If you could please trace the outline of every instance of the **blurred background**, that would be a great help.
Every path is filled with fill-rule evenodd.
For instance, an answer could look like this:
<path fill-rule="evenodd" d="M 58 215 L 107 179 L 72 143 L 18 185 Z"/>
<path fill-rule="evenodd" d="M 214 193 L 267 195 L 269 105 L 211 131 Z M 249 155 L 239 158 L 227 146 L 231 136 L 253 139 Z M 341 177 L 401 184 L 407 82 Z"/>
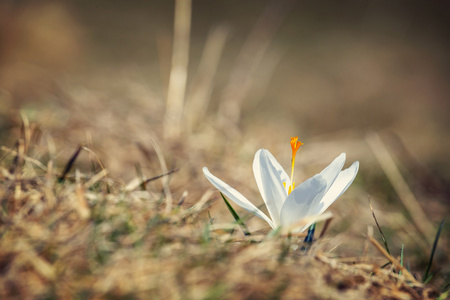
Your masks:
<path fill-rule="evenodd" d="M 215 47 L 218 58 L 216 72 L 211 72 L 213 79 L 208 111 L 213 111 L 224 99 L 229 100 L 230 89 L 243 88 L 237 96 L 242 115 L 241 126 L 255 126 L 290 122 L 288 135 L 296 132 L 304 138 L 350 129 L 362 133 L 372 130 L 390 129 L 401 135 L 408 148 L 428 162 L 438 165 L 445 165 L 448 146 L 449 66 L 449 3 L 445 1 L 342 1 L 337 4 L 332 1 L 285 1 L 193 1 L 189 56 L 187 94 L 195 90 L 207 39 L 223 39 L 223 45 Z M 124 91 L 131 82 L 149 90 L 148 101 L 165 101 L 170 73 L 174 10 L 174 1 L 136 1 L 132 4 L 121 1 L 23 1 L 1 1 L 1 81 L 5 106 L 16 108 L 24 102 L 29 106 L 50 104 L 51 100 L 42 95 L 63 84 L 78 85 L 125 98 Z"/>
<path fill-rule="evenodd" d="M 161 170 L 150 141 L 155 141 L 162 148 L 169 168 L 181 168 L 170 184 L 175 198 L 189 190 L 188 202 L 195 202 L 210 187 L 201 174 L 201 168 L 206 165 L 216 174 L 240 190 L 251 199 L 259 197 L 251 173 L 251 159 L 258 148 L 268 148 L 288 168 L 290 158 L 289 137 L 298 135 L 305 144 L 298 157 L 297 173 L 300 181 L 319 171 L 341 152 L 346 152 L 349 162 L 360 160 L 361 170 L 351 193 L 332 207 L 336 218 L 335 234 L 345 232 L 359 239 L 373 221 L 366 199 L 370 195 L 388 236 L 397 250 L 403 243 L 420 257 L 418 264 L 425 265 L 430 247 L 424 240 L 432 241 L 439 222 L 448 215 L 450 170 L 449 151 L 450 71 L 450 1 L 219 1 L 193 0 L 189 28 L 175 41 L 189 41 L 179 47 L 174 44 L 174 1 L 2 1 L 0 5 L 0 137 L 3 145 L 12 146 L 19 135 L 23 114 L 39 127 L 47 150 L 36 150 L 35 156 L 45 160 L 54 156 L 62 162 L 71 156 L 78 143 L 83 142 L 91 147 L 118 181 L 127 182 L 136 176 L 135 165 L 140 161 L 144 171 L 149 177 L 160 174 Z M 402 196 L 380 166 L 376 154 L 384 148 L 390 153 L 433 229 L 417 235 L 419 225 L 401 200 Z M 177 62 L 186 76 L 185 88 L 178 86 L 182 106 L 168 102 L 171 78 L 176 72 Z M 357 255 L 362 247 L 344 243 L 340 248 Z M 448 226 L 439 245 L 448 250 Z M 173 61 L 172 54 L 177 46 L 182 59 Z M 447 254 L 441 249 L 438 259 L 447 263 Z M 370 135 L 377 131 L 382 142 Z M 177 108 L 183 112 L 177 118 Z"/>

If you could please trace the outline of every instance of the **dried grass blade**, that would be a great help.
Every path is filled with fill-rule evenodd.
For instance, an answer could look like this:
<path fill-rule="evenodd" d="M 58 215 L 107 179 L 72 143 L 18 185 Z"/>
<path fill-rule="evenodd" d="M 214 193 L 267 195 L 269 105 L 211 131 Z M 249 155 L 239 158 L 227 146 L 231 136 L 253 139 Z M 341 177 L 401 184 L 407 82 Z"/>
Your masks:
<path fill-rule="evenodd" d="M 189 47 L 191 20 L 192 0 L 176 0 L 175 5 L 175 12 L 174 35 L 172 59 L 172 63 L 169 81 L 166 110 L 164 125 L 164 135 L 168 138 L 176 138 L 179 136 L 181 129 L 181 124 L 187 79 L 187 73 L 189 58 Z"/>
<path fill-rule="evenodd" d="M 46 169 L 45 165 L 44 165 L 39 161 L 35 159 L 31 158 L 27 156 L 24 156 L 23 159 L 27 162 L 29 162 L 35 165 L 41 169 L 45 171 Z M 4 146 L 1 146 L 0 149 L 1 150 L 7 153 L 4 155 L 7 156 L 8 154 L 13 155 L 17 155 L 17 152 L 11 149 Z"/>
<path fill-rule="evenodd" d="M 88 189 L 97 182 L 108 174 L 108 171 L 105 169 L 103 169 L 86 182 L 83 185 L 84 189 Z"/>
<path fill-rule="evenodd" d="M 25 160 L 24 161 L 25 153 L 25 143 L 23 139 L 19 139 L 17 142 L 17 148 L 16 155 L 13 160 L 13 162 L 10 169 L 10 173 L 15 174 L 16 180 L 20 179 L 21 175 L 22 168 Z"/>
<path fill-rule="evenodd" d="M 371 199 L 369 195 L 368 199 L 369 203 L 370 210 L 371 208 L 372 215 L 374 219 L 378 229 L 380 233 L 385 247 L 387 252 L 390 254 L 390 252 L 386 238 L 377 220 L 373 207 L 371 203 Z"/>
<path fill-rule="evenodd" d="M 146 183 L 145 184 L 150 182 L 161 178 L 172 174 L 179 171 L 179 169 L 174 169 L 172 170 L 171 170 L 167 172 L 157 176 L 152 177 L 152 178 L 147 179 L 142 183 Z"/>
<path fill-rule="evenodd" d="M 38 255 L 32 247 L 27 243 L 23 241 L 19 241 L 16 245 L 16 249 L 20 252 L 20 259 L 17 260 L 22 260 L 26 264 L 31 265 L 37 273 L 43 277 L 48 280 L 56 280 L 56 273 L 54 267 L 49 263 Z"/>
<path fill-rule="evenodd" d="M 169 178 L 165 176 L 163 178 L 163 186 L 164 192 L 166 199 L 166 206 L 165 210 L 166 214 L 170 213 L 172 209 L 172 197 L 169 186 Z M 169 172 L 161 149 L 154 139 L 152 139 L 151 142 L 154 148 L 161 166 L 163 173 L 167 173 Z"/>
<path fill-rule="evenodd" d="M 26 114 L 22 111 L 20 113 L 22 120 L 22 126 L 21 130 L 22 136 L 24 143 L 24 153 L 27 153 L 28 151 L 29 146 L 31 138 L 31 134 L 30 123 L 28 118 Z"/>
<path fill-rule="evenodd" d="M 403 274 L 406 278 L 414 283 L 419 283 L 409 271 L 404 267 L 393 257 L 377 242 L 373 237 L 369 236 L 368 237 L 369 241 L 373 244 L 378 251 L 384 256 L 396 267 L 403 272 Z"/>
<path fill-rule="evenodd" d="M 137 177 L 141 183 L 140 182 L 141 190 L 146 190 L 146 185 L 144 181 L 145 180 L 144 177 L 142 170 L 142 169 L 139 163 L 135 163 L 135 168 L 137 176 Z"/>
<path fill-rule="evenodd" d="M 369 241 L 367 238 L 364 243 L 364 245 L 362 253 L 362 258 L 365 259 L 367 258 L 368 249 L 369 245 Z M 373 227 L 370 225 L 368 225 L 367 228 L 367 235 L 369 236 L 373 236 Z"/>
<path fill-rule="evenodd" d="M 85 146 L 82 146 L 82 149 L 86 151 L 95 158 L 95 159 L 101 168 L 102 169 L 103 169 L 104 171 L 105 167 L 95 152 L 89 148 Z"/>
<path fill-rule="evenodd" d="M 194 127 L 196 123 L 203 120 L 206 112 L 213 88 L 213 82 L 220 60 L 221 55 L 228 35 L 229 30 L 227 26 L 221 25 L 214 28 L 209 32 L 199 65 L 197 74 L 192 85 L 192 89 L 187 98 L 186 107 L 187 111 L 186 111 L 190 126 Z"/>
<path fill-rule="evenodd" d="M 212 190 L 209 190 L 205 192 L 200 199 L 200 201 L 196 204 L 193 207 L 193 212 L 198 213 L 204 208 L 204 206 L 206 203 L 210 198 L 213 193 Z"/>
<path fill-rule="evenodd" d="M 220 102 L 218 115 L 234 125 L 238 123 L 241 113 L 241 107 L 244 100 L 247 96 L 253 80 L 255 73 L 263 60 L 267 59 L 266 54 L 273 39 L 278 29 L 281 25 L 295 2 L 295 0 L 273 0 L 268 2 L 264 10 L 256 22 L 251 32 L 247 38 L 237 58 Z"/>
<path fill-rule="evenodd" d="M 369 145 L 382 168 L 398 195 L 403 204 L 409 213 L 416 227 L 422 234 L 427 242 L 431 245 L 430 237 L 434 231 L 433 227 L 420 205 L 401 174 L 392 156 L 378 134 L 372 133 L 366 137 L 367 142 Z"/>
<path fill-rule="evenodd" d="M 177 206 L 181 206 L 185 201 L 188 195 L 188 191 L 184 191 L 182 194 L 182 197 L 181 195 L 179 202 L 178 200 Z"/>
<path fill-rule="evenodd" d="M 323 237 L 328 229 L 333 219 L 334 218 L 330 218 L 326 220 L 324 225 L 318 238 L 319 238 L 319 239 Z"/>

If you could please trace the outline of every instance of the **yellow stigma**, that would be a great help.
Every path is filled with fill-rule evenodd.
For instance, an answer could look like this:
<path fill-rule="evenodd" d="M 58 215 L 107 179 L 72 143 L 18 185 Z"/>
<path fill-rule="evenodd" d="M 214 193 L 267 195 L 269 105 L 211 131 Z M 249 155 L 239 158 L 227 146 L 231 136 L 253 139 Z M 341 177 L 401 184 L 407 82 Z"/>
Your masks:
<path fill-rule="evenodd" d="M 303 143 L 297 139 L 299 138 L 297 137 L 291 137 L 291 141 L 290 142 L 292 150 L 292 158 L 291 177 L 291 185 L 289 188 L 288 195 L 295 187 L 295 182 L 293 181 L 294 169 L 295 159 L 297 151 Z"/>

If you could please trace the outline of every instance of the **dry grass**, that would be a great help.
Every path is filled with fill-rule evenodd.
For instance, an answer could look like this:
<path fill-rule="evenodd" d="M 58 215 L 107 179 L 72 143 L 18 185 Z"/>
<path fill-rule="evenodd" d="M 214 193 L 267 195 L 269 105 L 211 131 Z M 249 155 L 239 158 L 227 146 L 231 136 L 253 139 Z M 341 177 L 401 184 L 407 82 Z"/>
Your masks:
<path fill-rule="evenodd" d="M 57 177 L 53 175 L 26 178 L 2 168 L 2 188 L 3 210 L 1 232 L 1 297 L 5 299 L 48 298 L 118 298 L 189 299 L 241 299 L 278 298 L 282 296 L 289 299 L 314 297 L 323 298 L 349 298 L 391 296 L 401 299 L 427 299 L 437 294 L 419 284 L 410 282 L 390 269 L 382 270 L 375 264 L 366 263 L 346 264 L 327 257 L 320 251 L 320 243 L 306 255 L 292 248 L 299 242 L 278 236 L 255 242 L 251 239 L 242 239 L 228 233 L 215 234 L 213 227 L 199 217 L 198 211 L 179 208 L 169 214 L 164 214 L 163 195 L 140 190 L 124 192 L 123 187 L 113 186 L 106 180 L 99 181 L 91 186 L 75 182 L 57 183 Z M 106 186 L 113 191 L 105 193 Z"/>
<path fill-rule="evenodd" d="M 336 241 L 325 236 L 314 243 L 308 251 L 302 250 L 301 238 L 268 233 L 266 228 L 258 234 L 253 219 L 249 223 L 253 235 L 245 237 L 237 226 L 227 222 L 221 223 L 225 210 L 209 190 L 201 197 L 180 204 L 175 196 L 168 211 L 166 184 L 178 195 L 184 179 L 179 172 L 149 179 L 141 173 L 127 185 L 112 180 L 93 152 L 86 147 L 80 147 L 60 169 L 53 166 L 57 160 L 31 157 L 32 153 L 43 153 L 42 144 L 37 138 L 38 128 L 25 121 L 22 130 L 22 135 L 13 149 L 2 148 L 5 153 L 1 161 L 0 193 L 2 202 L 0 253 L 0 298 L 5 299 L 252 299 L 357 299 L 365 298 L 414 299 L 433 299 L 438 296 L 438 291 L 422 284 L 398 263 L 397 259 L 383 252 L 381 247 L 370 234 L 368 239 L 377 246 L 373 250 L 381 250 L 381 257 L 366 247 L 359 257 L 348 257 L 335 251 Z M 91 171 L 78 171 L 81 166 L 77 161 L 84 153 L 90 154 Z M 380 267 L 389 259 L 395 267 Z M 169 179 L 161 186 L 157 185 L 163 178 Z M 354 247 L 358 244 L 344 236 Z M 364 238 L 358 238 L 362 250 Z M 147 149 L 151 157 L 158 156 Z M 399 269 L 404 271 L 402 275 L 397 274 Z"/>

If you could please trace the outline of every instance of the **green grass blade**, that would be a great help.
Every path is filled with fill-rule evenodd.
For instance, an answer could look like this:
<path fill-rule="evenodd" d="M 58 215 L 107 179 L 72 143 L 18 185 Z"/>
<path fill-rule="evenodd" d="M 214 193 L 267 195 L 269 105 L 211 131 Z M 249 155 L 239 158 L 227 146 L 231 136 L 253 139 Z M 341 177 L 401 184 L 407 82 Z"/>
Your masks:
<path fill-rule="evenodd" d="M 250 235 L 250 233 L 247 226 L 245 224 L 227 200 L 222 193 L 220 193 L 226 205 L 230 212 L 233 216 L 236 221 L 240 226 L 246 236 L 249 235 Z"/>
<path fill-rule="evenodd" d="M 402 244 L 401 248 L 401 252 L 400 263 L 403 268 L 404 253 L 404 244 Z M 400 271 L 399 269 L 399 275 L 403 274 L 402 273 L 401 269 Z"/>
<path fill-rule="evenodd" d="M 433 246 L 430 257 L 428 265 L 423 278 L 423 283 L 428 283 L 431 279 L 431 275 L 430 277 L 429 273 L 437 246 L 441 231 L 442 231 L 445 220 L 442 220 L 439 227 L 434 241 Z"/>

